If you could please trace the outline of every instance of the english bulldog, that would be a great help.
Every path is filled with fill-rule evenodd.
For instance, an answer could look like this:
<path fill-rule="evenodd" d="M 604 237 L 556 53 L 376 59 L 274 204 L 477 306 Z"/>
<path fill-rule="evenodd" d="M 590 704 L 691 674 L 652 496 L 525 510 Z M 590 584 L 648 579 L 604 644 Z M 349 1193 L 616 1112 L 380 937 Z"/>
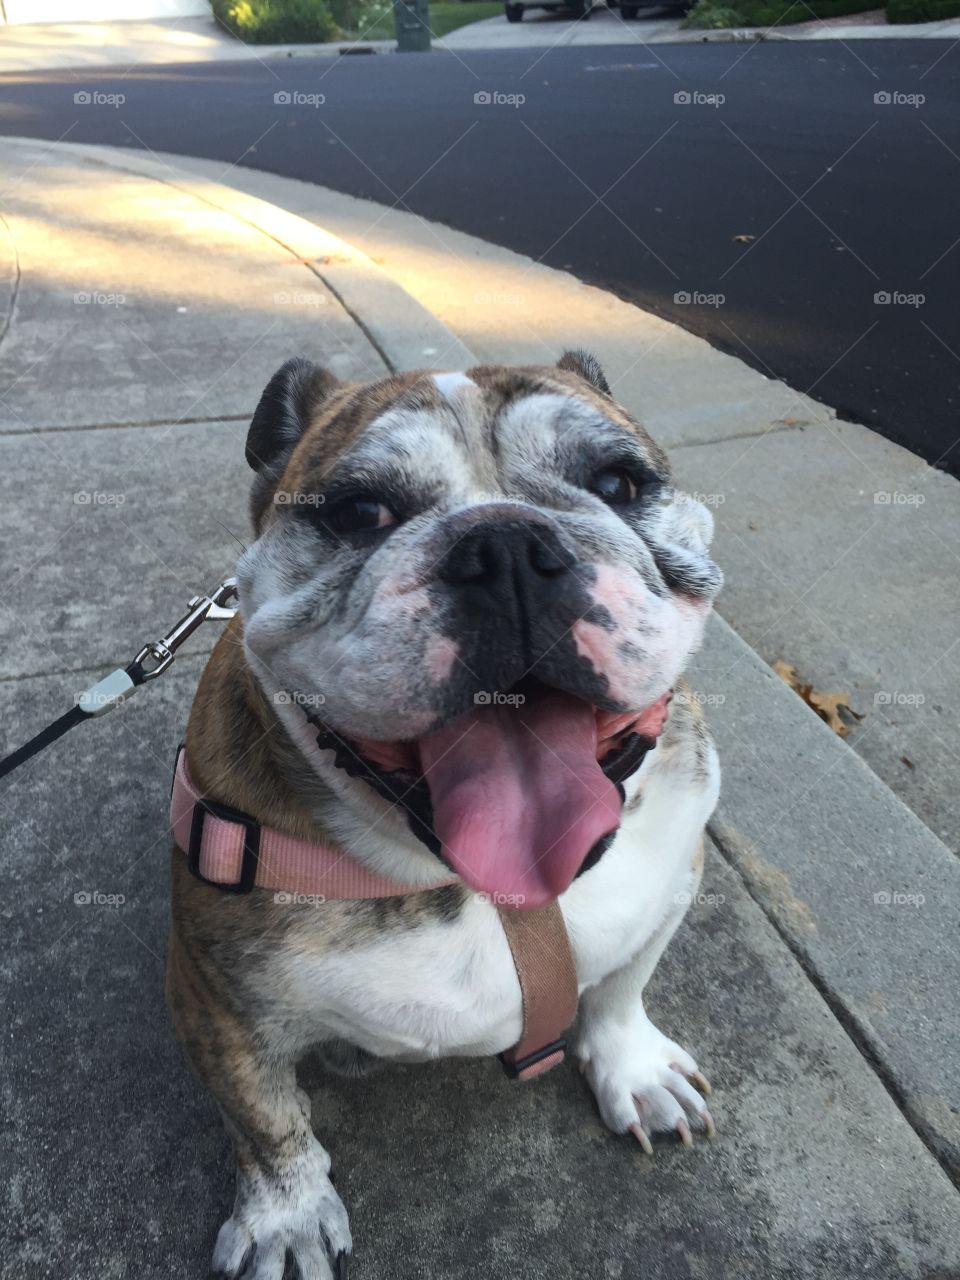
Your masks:
<path fill-rule="evenodd" d="M 708 553 L 713 520 L 704 506 L 675 489 L 665 454 L 615 399 L 594 358 L 568 351 L 555 367 L 476 367 L 461 373 L 404 372 L 366 385 L 346 385 L 307 359 L 291 359 L 272 377 L 255 412 L 247 441 L 255 538 L 237 565 L 239 608 L 206 665 L 190 716 L 184 767 L 203 796 L 293 840 L 334 848 L 366 875 L 406 887 L 400 894 L 321 900 L 259 888 L 224 893 L 175 845 L 167 998 L 187 1059 L 217 1100 L 236 1151 L 238 1192 L 214 1247 L 214 1273 L 251 1280 L 280 1280 L 288 1267 L 306 1280 L 343 1276 L 352 1246 L 347 1211 L 330 1181 L 330 1156 L 310 1127 L 310 1102 L 296 1084 L 297 1059 L 314 1049 L 328 1068 L 359 1075 L 378 1062 L 501 1053 L 517 1042 L 524 1020 L 523 995 L 500 911 L 537 912 L 558 903 L 572 955 L 580 1004 L 566 1043 L 588 1079 L 605 1125 L 651 1150 L 651 1135 L 713 1134 L 705 1080 L 690 1052 L 653 1025 L 644 1006 L 644 988 L 700 883 L 704 827 L 719 793 L 719 764 L 697 701 L 680 679 L 722 580 Z"/>

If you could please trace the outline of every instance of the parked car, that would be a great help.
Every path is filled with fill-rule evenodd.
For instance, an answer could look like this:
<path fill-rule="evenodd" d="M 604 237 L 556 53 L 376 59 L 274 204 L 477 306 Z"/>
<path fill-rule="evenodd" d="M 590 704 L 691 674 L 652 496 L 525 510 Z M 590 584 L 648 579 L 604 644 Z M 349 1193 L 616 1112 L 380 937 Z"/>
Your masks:
<path fill-rule="evenodd" d="M 521 21 L 526 8 L 559 9 L 567 10 L 576 20 L 585 20 L 589 18 L 592 10 L 592 0 L 505 0 L 505 14 L 508 22 L 514 23 Z M 641 9 L 668 9 L 686 13 L 692 6 L 695 0 L 664 0 L 658 5 L 655 0 L 648 0 L 644 3 L 638 3 L 633 0 L 606 0 L 607 8 L 619 8 L 621 18 L 628 20 L 636 19 Z"/>
<path fill-rule="evenodd" d="M 587 20 L 590 16 L 592 8 L 592 0 L 506 0 L 505 7 L 505 15 L 508 22 L 515 23 L 521 21 L 526 8 L 558 9 L 567 10 L 576 20 Z"/>

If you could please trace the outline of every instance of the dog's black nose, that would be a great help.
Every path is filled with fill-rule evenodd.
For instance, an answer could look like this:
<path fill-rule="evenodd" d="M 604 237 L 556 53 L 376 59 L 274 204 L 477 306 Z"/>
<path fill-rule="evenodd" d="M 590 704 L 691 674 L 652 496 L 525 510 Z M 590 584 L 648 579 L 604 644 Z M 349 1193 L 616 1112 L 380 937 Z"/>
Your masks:
<path fill-rule="evenodd" d="M 476 605 L 483 607 L 497 606 L 500 611 L 509 613 L 534 606 L 548 584 L 566 574 L 577 562 L 576 557 L 549 526 L 523 521 L 504 521 L 477 525 L 457 540 L 439 568 L 439 577 L 471 597 Z"/>

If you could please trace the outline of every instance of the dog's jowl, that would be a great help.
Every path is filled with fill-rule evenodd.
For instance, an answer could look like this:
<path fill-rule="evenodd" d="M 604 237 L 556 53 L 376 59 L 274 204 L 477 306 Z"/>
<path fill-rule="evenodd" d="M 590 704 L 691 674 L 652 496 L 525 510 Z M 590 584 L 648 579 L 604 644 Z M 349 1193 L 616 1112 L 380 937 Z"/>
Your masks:
<path fill-rule="evenodd" d="M 703 827 L 716 800 L 720 772 L 710 738 L 681 676 L 721 582 L 707 551 L 713 526 L 706 508 L 674 489 L 666 456 L 614 399 L 592 358 L 569 352 L 555 368 L 478 367 L 459 374 L 405 373 L 365 386 L 344 385 L 308 360 L 290 360 L 271 380 L 254 415 L 247 443 L 256 538 L 238 563 L 240 610 L 218 644 L 200 681 L 174 791 L 173 928 L 168 970 L 169 1007 L 191 1065 L 218 1101 L 237 1153 L 237 1199 L 215 1245 L 214 1270 L 226 1276 L 278 1280 L 292 1258 L 305 1280 L 343 1274 L 352 1245 L 347 1212 L 329 1179 L 330 1158 L 311 1128 L 309 1102 L 296 1086 L 296 1060 L 313 1048 L 331 1068 L 360 1073 L 373 1059 L 424 1060 L 444 1056 L 501 1054 L 513 1075 L 534 1075 L 568 1053 L 582 1063 L 606 1126 L 649 1147 L 653 1133 L 713 1132 L 696 1060 L 649 1021 L 642 992 L 700 881 Z"/>

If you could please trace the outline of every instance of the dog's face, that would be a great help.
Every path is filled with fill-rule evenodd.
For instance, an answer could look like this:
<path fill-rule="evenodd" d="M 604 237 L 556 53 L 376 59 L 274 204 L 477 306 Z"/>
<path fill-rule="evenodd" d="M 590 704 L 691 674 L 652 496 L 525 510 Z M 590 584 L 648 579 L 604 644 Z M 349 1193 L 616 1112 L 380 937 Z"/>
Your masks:
<path fill-rule="evenodd" d="M 343 387 L 316 366 L 293 360 L 272 379 L 253 420 L 246 453 L 255 470 L 254 517 L 259 537 L 240 561 L 239 576 L 247 653 L 269 696 L 292 701 L 363 763 L 366 782 L 396 781 L 429 790 L 428 818 L 449 861 L 479 888 L 522 882 L 528 906 L 550 898 L 576 873 L 593 843 L 613 827 L 614 788 L 599 766 L 626 727 L 655 738 L 671 686 L 699 640 L 721 576 L 707 554 L 713 519 L 703 506 L 673 489 L 666 457 L 611 397 L 602 374 L 589 357 L 568 354 L 556 369 L 479 367 L 464 374 L 405 374 L 363 387 Z M 540 849 L 516 876 L 477 831 L 479 806 L 488 825 L 491 806 L 511 812 L 512 833 L 528 807 L 537 814 L 529 839 Z M 542 827 L 550 815 L 551 851 L 543 851 Z M 559 830 L 570 819 L 577 833 Z"/>

